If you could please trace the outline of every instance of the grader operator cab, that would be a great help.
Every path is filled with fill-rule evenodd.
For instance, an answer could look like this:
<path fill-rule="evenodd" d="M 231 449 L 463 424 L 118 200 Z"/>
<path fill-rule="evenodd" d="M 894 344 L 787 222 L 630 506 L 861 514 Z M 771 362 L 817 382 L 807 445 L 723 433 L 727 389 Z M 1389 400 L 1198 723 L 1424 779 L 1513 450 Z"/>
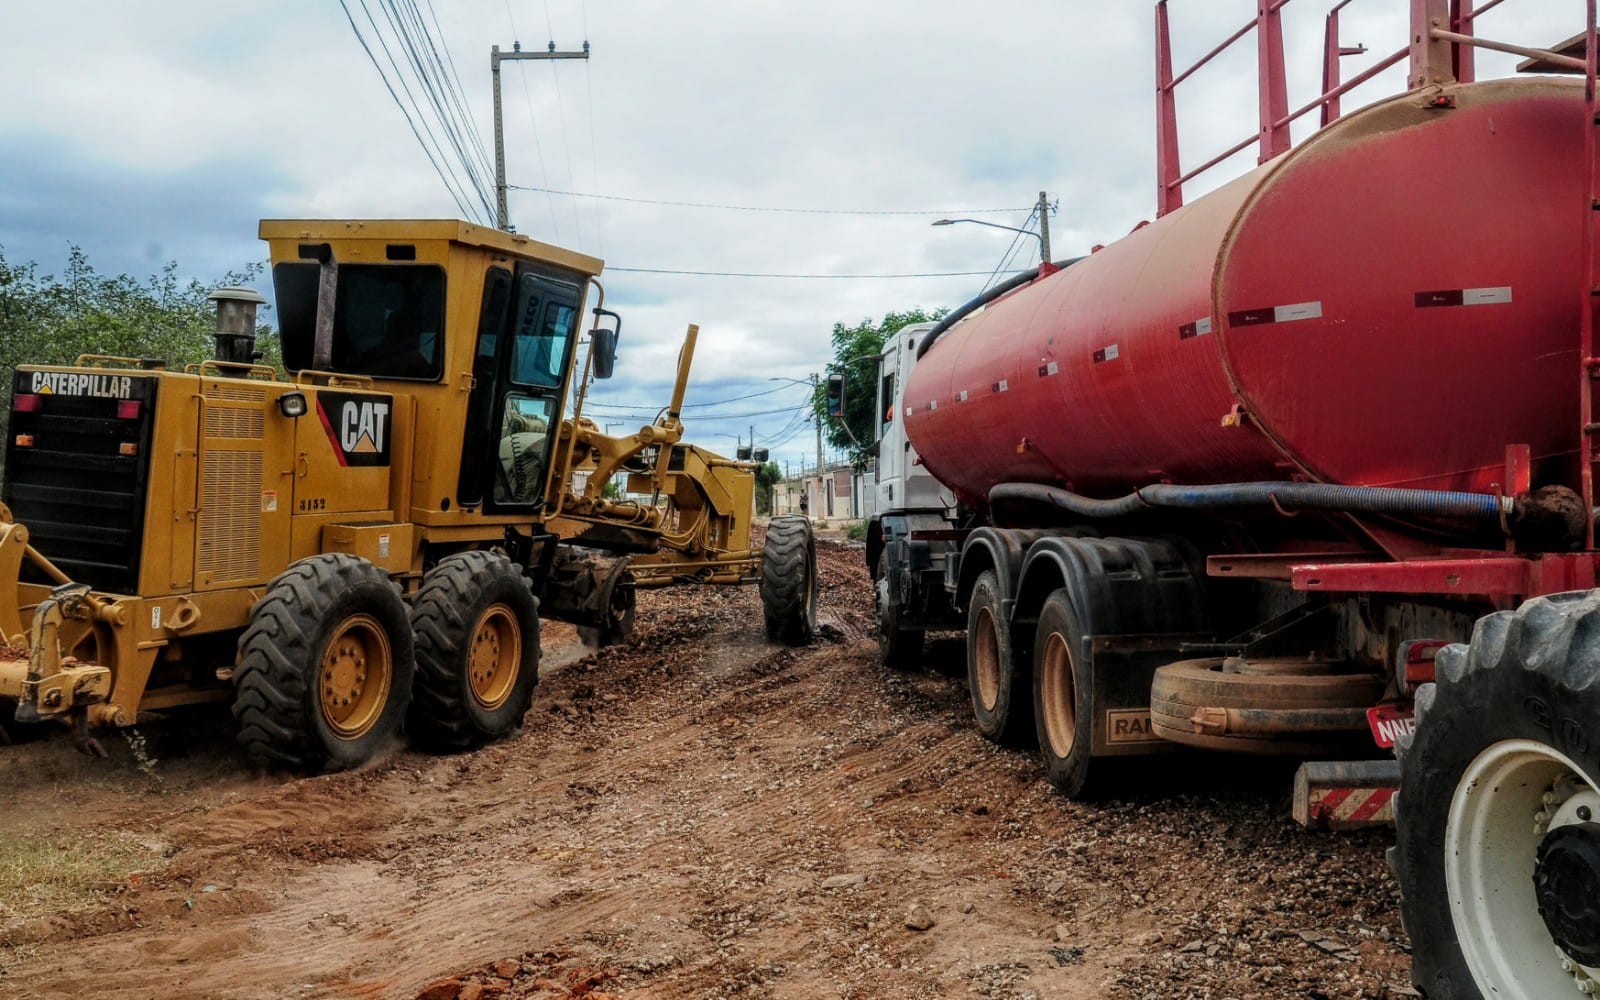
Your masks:
<path fill-rule="evenodd" d="M 71 722 L 80 748 L 94 748 L 91 727 L 132 725 L 142 713 L 208 701 L 231 701 L 241 741 L 255 758 L 309 769 L 352 766 L 369 759 L 403 728 L 425 745 L 461 749 L 504 735 L 521 722 L 537 679 L 540 614 L 573 622 L 601 641 L 617 641 L 632 627 L 635 588 L 676 583 L 761 584 L 768 637 L 804 643 L 814 626 L 815 560 L 808 522 L 778 518 L 769 531 L 769 558 L 750 547 L 755 467 L 683 443 L 679 416 L 698 330 L 688 327 L 670 404 L 634 434 L 610 438 L 581 414 L 590 375 L 610 375 L 621 319 L 603 306 L 602 261 L 515 235 L 454 221 L 263 221 L 259 232 L 269 245 L 286 375 L 255 363 L 253 292 L 221 296 L 217 359 L 174 372 L 158 361 L 85 355 L 72 368 L 23 367 L 16 373 L 0 517 L 0 646 L 0 732 L 21 733 L 50 720 Z M 633 500 L 604 498 L 605 482 L 625 473 Z M 588 338 L 579 328 L 591 284 L 598 294 Z"/>

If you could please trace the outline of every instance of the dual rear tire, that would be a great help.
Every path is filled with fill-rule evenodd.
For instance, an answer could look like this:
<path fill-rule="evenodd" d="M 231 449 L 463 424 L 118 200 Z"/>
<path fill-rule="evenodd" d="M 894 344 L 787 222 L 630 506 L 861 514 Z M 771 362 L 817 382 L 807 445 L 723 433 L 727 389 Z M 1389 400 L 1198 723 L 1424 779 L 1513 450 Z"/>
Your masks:
<path fill-rule="evenodd" d="M 537 604 L 522 573 L 509 559 L 494 552 L 465 552 L 444 558 L 425 578 L 409 613 L 396 585 L 373 563 L 347 554 L 323 554 L 300 561 L 271 582 L 240 639 L 233 680 L 238 739 L 253 760 L 304 771 L 361 767 L 398 743 L 405 725 L 418 743 L 440 749 L 465 749 L 507 734 L 519 724 L 528 707 L 537 678 L 538 648 Z"/>

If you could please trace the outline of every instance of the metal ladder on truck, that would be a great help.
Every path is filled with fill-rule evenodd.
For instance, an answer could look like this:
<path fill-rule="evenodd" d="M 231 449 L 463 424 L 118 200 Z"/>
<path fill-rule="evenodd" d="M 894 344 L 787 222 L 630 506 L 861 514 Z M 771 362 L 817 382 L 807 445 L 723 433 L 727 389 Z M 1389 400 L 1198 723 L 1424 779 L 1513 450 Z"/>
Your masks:
<path fill-rule="evenodd" d="M 1582 364 L 1581 381 L 1581 477 L 1586 516 L 1585 548 L 1595 549 L 1595 488 L 1596 434 L 1600 434 L 1600 423 L 1596 422 L 1596 385 L 1600 378 L 1600 344 L 1596 341 L 1600 324 L 1600 262 L 1597 258 L 1597 227 L 1600 223 L 1600 164 L 1596 161 L 1600 150 L 1600 97 L 1597 93 L 1597 47 L 1596 0 L 1586 0 L 1586 30 L 1583 37 L 1585 69 L 1585 115 L 1584 168 L 1586 206 L 1582 238 L 1582 253 L 1585 285 L 1584 302 L 1581 311 Z"/>

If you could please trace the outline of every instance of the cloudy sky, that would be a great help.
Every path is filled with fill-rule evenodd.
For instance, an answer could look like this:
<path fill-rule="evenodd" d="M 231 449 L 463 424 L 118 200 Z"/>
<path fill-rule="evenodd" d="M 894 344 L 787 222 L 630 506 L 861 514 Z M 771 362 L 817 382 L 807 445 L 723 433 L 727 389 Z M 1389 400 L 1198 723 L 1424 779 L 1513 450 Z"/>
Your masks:
<path fill-rule="evenodd" d="M 512 191 L 511 218 L 520 231 L 606 259 L 608 303 L 626 316 L 618 377 L 598 388 L 592 415 L 608 424 L 645 420 L 666 400 L 671 367 L 686 323 L 702 328 L 689 400 L 690 438 L 728 453 L 749 431 L 783 463 L 814 462 L 814 435 L 802 421 L 803 388 L 773 379 L 803 379 L 828 361 L 831 326 L 913 307 L 953 307 L 977 294 L 1014 245 L 1012 233 L 970 225 L 929 228 L 941 214 L 1011 208 L 976 218 L 1022 227 L 1041 189 L 1060 207 L 1048 222 L 1057 259 L 1115 239 L 1154 212 L 1153 0 L 1004 0 L 996 4 L 887 0 L 811 3 L 607 0 L 410 0 L 441 33 L 478 131 L 492 156 L 489 46 L 593 48 L 590 62 L 506 64 L 504 76 L 508 182 L 592 196 Z M 184 274 L 209 279 L 266 255 L 254 232 L 260 217 L 437 217 L 462 215 L 358 41 L 338 0 L 81 2 L 0 7 L 0 87 L 10 96 L 0 117 L 0 245 L 7 259 L 56 270 L 76 243 L 100 271 L 145 276 L 174 259 Z M 1184 163 L 1200 163 L 1255 130 L 1254 47 L 1247 41 L 1179 91 Z M 1545 46 L 1581 28 L 1580 0 L 1511 0 L 1480 24 L 1481 34 Z M 1173 0 L 1176 63 L 1186 66 L 1254 14 L 1249 0 Z M 1347 78 L 1405 42 L 1403 0 L 1357 0 L 1344 11 L 1344 39 L 1373 51 L 1344 61 Z M 1285 11 L 1293 107 L 1317 95 L 1325 0 L 1298 0 Z M 381 0 L 346 0 L 356 23 L 384 61 L 368 12 L 387 31 Z M 936 275 L 928 277 L 729 277 L 641 273 L 621 268 L 797 275 Z M 831 214 L 680 207 L 613 198 L 793 209 L 916 214 Z M 1403 82 L 1392 71 L 1347 99 L 1347 109 L 1395 91 Z M 1253 151 L 1214 171 L 1190 196 L 1253 165 Z M 1021 237 L 1012 268 L 1036 263 L 1036 240 Z M 1512 60 L 1489 56 L 1480 75 L 1503 75 Z"/>

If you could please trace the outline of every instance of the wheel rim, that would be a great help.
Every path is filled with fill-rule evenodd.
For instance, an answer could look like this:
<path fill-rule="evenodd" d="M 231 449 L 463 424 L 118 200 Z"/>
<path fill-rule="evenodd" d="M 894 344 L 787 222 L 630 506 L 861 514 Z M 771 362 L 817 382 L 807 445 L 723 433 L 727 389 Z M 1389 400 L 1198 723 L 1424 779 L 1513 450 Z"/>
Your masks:
<path fill-rule="evenodd" d="M 1540 845 L 1553 830 L 1584 825 L 1589 817 L 1600 817 L 1600 790 L 1569 757 L 1536 740 L 1509 740 L 1496 743 L 1482 751 L 1463 774 L 1454 791 L 1447 820 L 1444 868 L 1450 913 L 1465 961 L 1482 993 L 1511 1000 L 1532 1000 L 1600 988 L 1600 969 L 1580 964 L 1558 948 L 1541 914 L 1534 881 Z"/>
<path fill-rule="evenodd" d="M 981 607 L 977 613 L 977 619 L 973 631 L 974 657 L 974 672 L 979 703 L 985 711 L 994 711 L 999 700 L 1000 674 L 997 633 L 992 613 L 988 607 Z"/>
<path fill-rule="evenodd" d="M 493 710 L 506 702 L 514 688 L 521 661 L 521 632 L 513 612 L 505 604 L 495 604 L 484 611 L 473 630 L 467 665 L 470 690 L 475 701 L 485 709 Z"/>
<path fill-rule="evenodd" d="M 1040 689 L 1041 701 L 1040 709 L 1050 750 L 1058 759 L 1067 757 L 1071 752 L 1077 733 L 1076 704 L 1071 652 L 1065 637 L 1059 632 L 1052 632 L 1047 638 L 1041 665 Z"/>
<path fill-rule="evenodd" d="M 318 677 L 319 703 L 324 721 L 337 738 L 352 740 L 363 736 L 375 726 L 388 702 L 392 675 L 392 655 L 388 636 L 377 620 L 369 614 L 357 614 L 342 621 L 326 645 Z"/>

